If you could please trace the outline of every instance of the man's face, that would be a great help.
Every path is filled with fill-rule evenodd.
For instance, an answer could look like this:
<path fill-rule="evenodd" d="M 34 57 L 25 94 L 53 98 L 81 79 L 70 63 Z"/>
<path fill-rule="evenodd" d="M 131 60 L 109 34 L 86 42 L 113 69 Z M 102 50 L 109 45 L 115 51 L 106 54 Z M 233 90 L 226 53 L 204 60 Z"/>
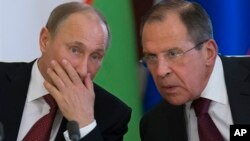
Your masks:
<path fill-rule="evenodd" d="M 91 74 L 91 78 L 93 79 L 97 72 L 100 66 L 106 50 L 107 40 L 108 37 L 106 28 L 104 24 L 95 16 L 89 13 L 76 13 L 71 15 L 64 21 L 60 25 L 53 38 L 46 28 L 42 29 L 40 36 L 40 47 L 42 52 L 42 56 L 39 61 L 41 62 L 40 69 L 45 79 L 50 80 L 46 73 L 47 69 L 50 65 L 51 60 L 55 60 L 61 63 L 63 58 L 64 59 L 68 60 L 75 69 L 83 81 L 88 72 Z"/>
<path fill-rule="evenodd" d="M 206 42 L 200 46 L 203 46 L 201 50 L 193 49 L 175 58 L 171 58 L 175 52 L 184 52 L 194 47 L 196 45 L 191 41 L 191 37 L 188 36 L 187 30 L 176 14 L 172 13 L 166 16 L 166 19 L 163 21 L 158 21 L 145 24 L 142 34 L 142 40 L 143 50 L 144 56 L 153 61 L 147 63 L 147 66 L 153 77 L 157 87 L 162 97 L 170 103 L 174 105 L 178 105 L 183 104 L 198 97 L 206 86 L 209 76 L 211 72 L 210 68 L 215 61 L 208 58 L 211 56 L 211 51 L 207 51 Z"/>

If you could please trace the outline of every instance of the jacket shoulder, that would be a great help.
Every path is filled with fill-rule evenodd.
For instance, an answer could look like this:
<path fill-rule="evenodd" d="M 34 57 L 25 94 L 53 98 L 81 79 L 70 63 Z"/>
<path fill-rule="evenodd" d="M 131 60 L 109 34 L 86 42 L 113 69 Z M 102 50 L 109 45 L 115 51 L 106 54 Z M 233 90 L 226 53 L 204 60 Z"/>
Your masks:
<path fill-rule="evenodd" d="M 154 119 L 158 119 L 163 117 L 164 115 L 165 117 L 165 113 L 167 113 L 171 111 L 171 108 L 173 111 L 174 107 L 173 106 L 163 100 L 161 102 L 145 113 L 142 119 L 143 120 L 147 120 L 152 121 Z"/>
<path fill-rule="evenodd" d="M 245 56 L 235 57 L 233 56 L 229 57 L 221 56 L 222 61 L 225 62 L 236 62 L 243 67 L 244 67 L 249 70 L 250 70 L 250 56 Z"/>
<path fill-rule="evenodd" d="M 140 122 L 140 134 L 142 141 L 155 141 L 176 140 L 180 140 L 185 141 L 186 139 L 186 130 L 184 110 L 184 105 L 176 106 L 174 106 L 170 104 L 165 101 L 163 101 L 157 105 L 144 115 Z"/>
<path fill-rule="evenodd" d="M 96 104 L 104 106 L 105 105 L 111 107 L 113 107 L 112 109 L 115 109 L 115 107 L 112 106 L 118 106 L 118 108 L 126 109 L 126 110 L 130 109 L 130 107 L 118 98 L 103 88 L 96 84 L 94 84 L 94 90 L 96 94 L 96 98 L 97 102 Z"/>
<path fill-rule="evenodd" d="M 128 130 L 128 122 L 130 121 L 132 109 L 131 108 L 119 99 L 101 87 L 96 84 L 94 84 L 94 89 L 96 97 L 95 100 L 95 108 L 94 106 L 95 112 L 95 118 L 98 126 L 100 130 L 103 135 L 103 139 L 107 137 L 105 133 L 109 132 L 108 139 L 112 136 L 116 136 L 116 138 L 121 138 L 121 140 L 123 136 Z"/>
<path fill-rule="evenodd" d="M 24 62 L 0 62 L 0 72 L 2 72 L 14 69 L 22 66 L 29 63 Z"/>

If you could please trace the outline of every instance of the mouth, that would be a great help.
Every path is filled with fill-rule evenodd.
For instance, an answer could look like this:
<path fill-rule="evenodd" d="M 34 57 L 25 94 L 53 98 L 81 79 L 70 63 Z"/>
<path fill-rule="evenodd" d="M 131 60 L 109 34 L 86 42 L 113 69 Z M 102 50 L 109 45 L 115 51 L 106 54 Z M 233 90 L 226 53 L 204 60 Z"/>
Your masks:
<path fill-rule="evenodd" d="M 168 94 L 172 93 L 176 93 L 178 88 L 178 86 L 172 85 L 168 85 L 166 86 L 162 86 L 161 89 L 164 93 L 170 93 Z"/>

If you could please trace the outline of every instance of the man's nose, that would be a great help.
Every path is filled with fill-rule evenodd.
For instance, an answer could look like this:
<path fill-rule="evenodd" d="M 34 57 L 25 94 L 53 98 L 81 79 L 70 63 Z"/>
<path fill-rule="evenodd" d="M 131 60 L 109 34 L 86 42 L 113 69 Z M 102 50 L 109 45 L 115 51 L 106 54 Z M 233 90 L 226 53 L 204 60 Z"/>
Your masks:
<path fill-rule="evenodd" d="M 171 73 L 170 63 L 164 59 L 162 58 L 163 59 L 159 59 L 157 63 L 156 71 L 157 75 L 161 77 L 165 77 L 167 75 Z"/>
<path fill-rule="evenodd" d="M 76 66 L 76 70 L 78 74 L 82 80 L 86 77 L 88 70 L 88 59 L 86 58 L 79 60 Z"/>

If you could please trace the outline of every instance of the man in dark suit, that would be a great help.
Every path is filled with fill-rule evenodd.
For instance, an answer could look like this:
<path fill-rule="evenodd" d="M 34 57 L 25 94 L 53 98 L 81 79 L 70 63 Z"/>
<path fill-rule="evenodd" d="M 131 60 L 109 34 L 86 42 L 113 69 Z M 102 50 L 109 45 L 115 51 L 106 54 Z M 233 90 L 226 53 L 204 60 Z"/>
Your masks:
<path fill-rule="evenodd" d="M 20 140 L 69 140 L 69 135 L 66 126 L 67 121 L 75 121 L 79 124 L 80 132 L 80 137 L 82 141 L 121 141 L 128 129 L 127 125 L 130 119 L 131 114 L 131 110 L 128 106 L 105 90 L 92 82 L 92 80 L 96 74 L 100 66 L 109 42 L 109 29 L 105 19 L 100 13 L 90 6 L 75 2 L 61 4 L 53 10 L 48 20 L 46 27 L 42 28 L 40 35 L 40 49 L 42 53 L 40 58 L 29 63 L 0 63 L 0 121 L 4 124 L 5 140 L 9 141 Z M 44 117 L 50 114 L 50 110 L 57 109 L 50 128 L 38 131 L 34 136 L 35 125 Z M 50 131 L 47 137 L 43 136 L 43 131 Z M 55 108 L 48 103 L 56 101 Z M 47 101 L 46 97 L 52 97 L 52 100 Z M 48 126 L 47 121 L 41 126 Z"/>
<path fill-rule="evenodd" d="M 164 100 L 150 111 L 143 116 L 140 125 L 140 133 L 142 141 L 194 141 L 203 140 L 205 135 L 207 140 L 216 140 L 213 135 L 208 135 L 216 130 L 217 137 L 221 140 L 229 140 L 229 126 L 232 124 L 250 124 L 250 111 L 248 107 L 250 106 L 250 60 L 248 57 L 236 58 L 223 57 L 218 55 L 217 46 L 213 36 L 212 25 L 209 17 L 206 12 L 199 4 L 182 0 L 169 0 L 155 5 L 147 14 L 144 18 L 141 29 L 143 51 L 144 55 L 143 59 L 154 79 L 156 86 Z M 199 113 L 196 107 L 201 108 L 201 105 L 195 106 L 198 101 L 207 101 L 209 107 L 204 114 L 206 117 L 210 117 L 209 126 L 213 123 L 212 130 L 204 132 L 203 127 Z"/>

